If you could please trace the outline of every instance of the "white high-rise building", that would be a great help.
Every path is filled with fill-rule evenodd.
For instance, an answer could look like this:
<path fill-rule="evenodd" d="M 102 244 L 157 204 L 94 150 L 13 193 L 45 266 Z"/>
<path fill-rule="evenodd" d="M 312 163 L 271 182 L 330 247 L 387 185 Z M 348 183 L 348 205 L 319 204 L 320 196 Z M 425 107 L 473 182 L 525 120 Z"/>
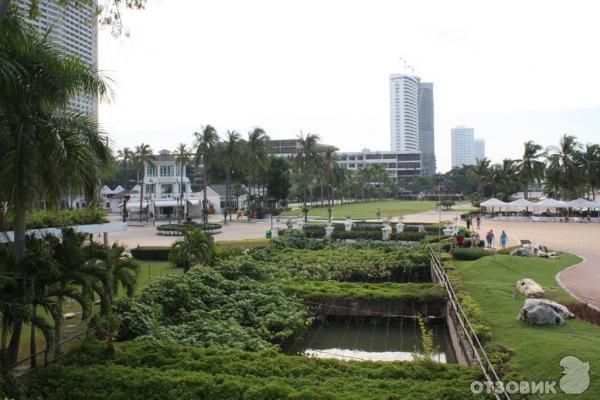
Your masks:
<path fill-rule="evenodd" d="M 474 139 L 474 150 L 475 162 L 476 162 L 485 158 L 486 157 L 485 152 L 485 140 L 483 139 L 476 139 L 478 138 Z"/>
<path fill-rule="evenodd" d="M 95 1 L 91 5 L 84 2 L 78 5 L 61 6 L 59 0 L 39 0 L 39 6 L 40 16 L 29 21 L 42 35 L 47 33 L 52 43 L 67 53 L 80 59 L 86 65 L 97 69 L 98 63 L 97 19 L 95 11 Z M 96 96 L 75 95 L 69 105 L 74 109 L 97 117 L 98 104 Z M 29 14 L 30 0 L 17 0 L 17 4 L 25 16 Z"/>
<path fill-rule="evenodd" d="M 391 129 L 391 151 L 419 151 L 419 125 L 418 98 L 419 78 L 414 76 L 399 74 L 390 74 L 390 107 Z"/>
<path fill-rule="evenodd" d="M 463 126 L 458 126 L 451 129 L 451 150 L 452 168 L 456 167 L 460 167 L 464 165 L 473 165 L 475 162 L 475 148 L 474 129 Z"/>

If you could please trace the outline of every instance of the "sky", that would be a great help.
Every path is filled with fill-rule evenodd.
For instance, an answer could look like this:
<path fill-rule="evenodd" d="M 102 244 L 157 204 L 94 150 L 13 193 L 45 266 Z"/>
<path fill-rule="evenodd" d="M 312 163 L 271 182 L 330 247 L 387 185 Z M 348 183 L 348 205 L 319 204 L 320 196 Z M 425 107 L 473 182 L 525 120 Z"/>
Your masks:
<path fill-rule="evenodd" d="M 410 72 L 434 83 L 436 152 L 439 172 L 450 169 L 450 129 L 458 124 L 475 128 L 476 136 L 486 139 L 486 155 L 494 161 L 521 156 L 523 142 L 531 139 L 546 146 L 555 144 L 564 132 L 577 136 L 583 143 L 600 141 L 600 54 L 598 50 L 600 3 L 593 1 L 448 1 L 222 0 L 149 0 L 145 10 L 125 13 L 124 22 L 131 35 L 114 39 L 106 28 L 99 34 L 99 65 L 104 74 L 111 79 L 115 95 L 110 103 L 100 105 L 100 121 L 117 148 L 148 142 L 155 150 L 174 149 L 179 142 L 192 144 L 193 132 L 210 123 L 222 134 L 235 129 L 244 135 L 255 126 L 263 127 L 273 139 L 294 138 L 299 132 L 320 134 L 322 141 L 343 151 L 390 150 L 389 103 L 389 73 Z"/>

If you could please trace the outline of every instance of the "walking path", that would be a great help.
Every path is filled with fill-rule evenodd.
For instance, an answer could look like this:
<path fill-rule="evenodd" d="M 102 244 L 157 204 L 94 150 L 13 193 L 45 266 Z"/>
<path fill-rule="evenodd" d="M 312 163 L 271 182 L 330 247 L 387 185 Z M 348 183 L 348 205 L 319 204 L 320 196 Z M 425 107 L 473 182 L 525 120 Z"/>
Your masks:
<path fill-rule="evenodd" d="M 583 258 L 582 262 L 564 270 L 557 275 L 558 283 L 582 301 L 600 309 L 600 224 L 594 223 L 527 222 L 491 220 L 482 219 L 481 232 L 486 232 L 492 228 L 496 234 L 496 243 L 498 243 L 500 232 L 504 229 L 509 236 L 509 246 L 519 245 L 520 240 L 529 240 L 534 243 L 540 243 L 552 249 L 575 254 Z M 406 222 L 438 222 L 438 214 L 433 211 L 404 217 Z M 442 213 L 442 220 L 451 220 L 459 215 L 456 213 L 447 213 Z"/>

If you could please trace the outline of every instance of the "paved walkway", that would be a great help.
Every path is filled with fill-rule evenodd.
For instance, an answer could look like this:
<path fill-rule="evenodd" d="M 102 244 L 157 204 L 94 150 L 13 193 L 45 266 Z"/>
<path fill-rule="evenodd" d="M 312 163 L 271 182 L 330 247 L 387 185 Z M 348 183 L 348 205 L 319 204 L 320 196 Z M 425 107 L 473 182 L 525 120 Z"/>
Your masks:
<path fill-rule="evenodd" d="M 481 233 L 491 229 L 495 230 L 497 243 L 501 231 L 505 230 L 509 236 L 509 246 L 516 245 L 522 240 L 529 240 L 534 243 L 539 243 L 553 249 L 578 255 L 584 258 L 582 262 L 564 270 L 557 275 L 557 279 L 561 285 L 582 301 L 600 309 L 600 224 L 594 223 L 524 222 L 492 220 L 482 219 Z M 438 213 L 427 212 L 404 217 L 406 222 L 438 222 Z M 459 215 L 457 213 L 442 213 L 442 220 L 451 220 Z"/>

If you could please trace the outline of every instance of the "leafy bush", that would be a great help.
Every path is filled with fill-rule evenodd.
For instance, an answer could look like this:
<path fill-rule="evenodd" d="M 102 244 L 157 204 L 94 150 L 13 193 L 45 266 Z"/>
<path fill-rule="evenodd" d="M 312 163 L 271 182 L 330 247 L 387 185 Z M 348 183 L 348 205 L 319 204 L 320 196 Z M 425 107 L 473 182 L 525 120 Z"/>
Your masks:
<path fill-rule="evenodd" d="M 422 240 L 426 237 L 426 233 L 422 232 L 423 233 L 417 232 L 400 232 L 396 233 L 392 233 L 390 237 L 391 240 L 404 241 L 418 241 Z"/>
<path fill-rule="evenodd" d="M 168 261 L 171 248 L 168 246 L 139 246 L 130 250 L 133 257 L 138 260 L 161 261 Z"/>
<path fill-rule="evenodd" d="M 142 336 L 161 338 L 172 342 L 200 346 L 217 344 L 247 350 L 267 349 L 300 332 L 311 322 L 312 317 L 307 307 L 297 298 L 287 295 L 272 282 L 260 281 L 264 276 L 258 266 L 249 257 L 223 262 L 218 271 L 207 267 L 196 267 L 185 274 L 164 277 L 145 288 L 138 299 L 120 303 L 117 309 L 121 317 L 119 336 L 126 339 Z"/>
<path fill-rule="evenodd" d="M 454 259 L 461 260 L 476 260 L 483 257 L 491 255 L 490 251 L 480 248 L 455 248 L 452 254 Z"/>
<path fill-rule="evenodd" d="M 46 211 L 46 210 L 32 212 L 27 214 L 26 225 L 26 229 L 41 229 L 54 227 L 56 228 L 67 227 L 77 225 L 101 224 L 109 222 L 106 216 L 106 210 L 99 208 L 80 208 L 82 209 Z M 5 228 L 13 231 L 14 227 L 12 220 L 5 221 Z"/>
<path fill-rule="evenodd" d="M 360 282 L 404 281 L 425 281 L 430 280 L 429 267 L 429 257 L 420 247 L 402 246 L 390 247 L 395 250 L 387 252 L 376 249 L 358 249 L 351 246 L 339 246 L 341 247 L 314 251 L 295 249 L 278 250 L 274 249 L 264 249 L 253 254 L 254 259 L 273 266 L 273 273 L 279 278 L 302 280 L 330 280 Z"/>
<path fill-rule="evenodd" d="M 365 362 L 330 360 L 311 357 L 281 355 L 270 352 L 246 352 L 221 347 L 197 348 L 148 340 L 117 344 L 117 351 L 111 356 L 105 355 L 101 342 L 89 342 L 77 353 L 50 367 L 38 369 L 29 376 L 27 383 L 32 398 L 42 398 L 46 400 L 157 400 L 170 399 L 193 400 L 201 399 L 222 400 L 275 399 L 279 400 L 390 399 L 439 399 L 443 400 L 477 398 L 468 390 L 472 381 L 482 380 L 479 369 L 450 364 L 415 362 Z"/>
<path fill-rule="evenodd" d="M 337 240 L 338 239 L 342 240 L 345 239 L 352 239 L 375 240 L 382 240 L 382 234 L 381 229 L 377 230 L 354 230 L 354 229 L 350 231 L 339 230 L 341 231 L 334 231 L 332 234 L 332 238 Z"/>

